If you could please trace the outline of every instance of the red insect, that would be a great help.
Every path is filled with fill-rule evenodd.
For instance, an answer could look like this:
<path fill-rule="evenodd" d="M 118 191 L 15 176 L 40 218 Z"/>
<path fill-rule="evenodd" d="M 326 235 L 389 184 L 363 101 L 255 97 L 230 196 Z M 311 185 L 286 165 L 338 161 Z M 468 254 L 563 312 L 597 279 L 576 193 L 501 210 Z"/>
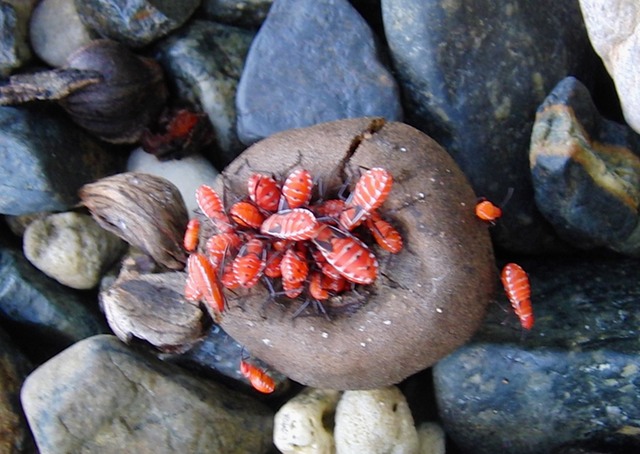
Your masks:
<path fill-rule="evenodd" d="M 228 254 L 239 247 L 241 243 L 240 237 L 234 232 L 228 232 L 224 233 L 216 234 L 210 237 L 205 246 L 205 249 L 214 268 L 217 269 L 222 262 L 226 254 Z"/>
<path fill-rule="evenodd" d="M 191 252 L 195 251 L 198 245 L 199 239 L 200 225 L 200 221 L 195 218 L 189 220 L 185 233 L 183 240 L 183 245 L 186 251 Z"/>
<path fill-rule="evenodd" d="M 309 267 L 303 255 L 292 249 L 288 249 L 285 253 L 281 262 L 281 269 L 283 282 L 287 281 L 291 283 L 299 283 L 304 282 L 308 275 L 309 271 Z"/>
<path fill-rule="evenodd" d="M 299 208 L 297 209 L 282 211 L 272 215 L 265 220 L 260 227 L 261 233 L 282 239 L 298 241 L 307 240 L 313 237 L 318 224 L 317 220 L 310 210 Z"/>
<path fill-rule="evenodd" d="M 233 231 L 233 228 L 224 208 L 222 201 L 214 189 L 206 185 L 201 185 L 196 191 L 196 200 L 201 210 L 213 223 L 220 232 L 226 232 Z"/>
<path fill-rule="evenodd" d="M 516 314 L 519 318 L 521 325 L 524 329 L 529 330 L 533 327 L 534 319 L 530 297 L 531 293 L 529 279 L 527 274 L 520 265 L 513 263 L 508 263 L 503 269 L 501 275 L 501 279 L 508 298 Z"/>
<path fill-rule="evenodd" d="M 219 314 L 223 312 L 225 305 L 224 296 L 214 269 L 207 257 L 199 253 L 191 253 L 188 259 L 187 266 L 188 273 L 187 282 L 185 289 L 185 299 L 192 301 L 197 301 L 202 299 L 212 308 L 215 313 Z"/>
<path fill-rule="evenodd" d="M 359 284 L 367 285 L 373 283 L 377 277 L 378 265 L 376 257 L 365 244 L 353 236 L 330 225 L 322 224 L 317 230 L 317 235 L 312 240 L 327 261 L 343 276 L 350 281 Z"/>
<path fill-rule="evenodd" d="M 239 285 L 245 288 L 253 287 L 259 280 L 266 265 L 265 247 L 262 241 L 254 238 L 248 241 L 240 250 L 232 263 L 233 268 L 233 272 Z"/>
<path fill-rule="evenodd" d="M 295 282 L 284 279 L 282 279 L 282 286 L 285 293 L 287 297 L 292 299 L 296 298 L 301 295 L 304 289 L 304 281 L 300 282 Z"/>
<path fill-rule="evenodd" d="M 234 263 L 230 262 L 225 265 L 221 279 L 221 284 L 226 288 L 231 290 L 236 289 L 240 287 L 240 285 L 237 280 L 235 274 L 233 270 L 233 264 Z"/>
<path fill-rule="evenodd" d="M 378 212 L 374 210 L 366 221 L 366 225 L 373 235 L 376 241 L 380 247 L 389 252 L 395 254 L 402 250 L 403 244 L 402 236 L 400 234 L 390 223 L 383 219 Z"/>
<path fill-rule="evenodd" d="M 293 209 L 302 207 L 308 204 L 311 198 L 313 189 L 313 183 L 311 175 L 309 171 L 302 169 L 297 169 L 290 174 L 285 181 L 282 188 L 282 194 L 289 208 Z"/>
<path fill-rule="evenodd" d="M 376 209 L 384 203 L 391 189 L 393 178 L 389 172 L 381 168 L 374 168 L 365 172 L 358 181 L 353 191 L 347 201 L 345 210 L 340 214 L 340 223 L 345 229 L 349 231 L 356 227 L 368 217 L 372 211 Z"/>
<path fill-rule="evenodd" d="M 241 226 L 255 229 L 259 229 L 262 224 L 264 217 L 257 207 L 248 201 L 241 201 L 236 203 L 230 208 L 229 213 L 232 220 Z"/>
<path fill-rule="evenodd" d="M 323 217 L 335 219 L 338 219 L 346 207 L 346 203 L 344 200 L 336 199 L 329 199 L 331 200 L 326 200 L 314 207 L 315 214 L 319 217 Z"/>
<path fill-rule="evenodd" d="M 282 253 L 278 251 L 270 251 L 267 253 L 267 257 L 266 264 L 264 270 L 264 275 L 270 278 L 278 278 L 282 276 L 281 268 L 281 264 L 283 257 Z"/>
<path fill-rule="evenodd" d="M 242 374 L 251 384 L 257 391 L 267 394 L 272 393 L 275 389 L 275 381 L 262 369 L 257 366 L 250 363 L 246 359 L 241 359 L 240 364 L 240 370 Z"/>
<path fill-rule="evenodd" d="M 273 212 L 277 211 L 281 195 L 281 190 L 275 179 L 270 176 L 262 175 L 258 173 L 253 173 L 248 181 L 248 191 L 250 199 L 259 207 L 265 210 Z"/>
<path fill-rule="evenodd" d="M 477 203 L 475 209 L 475 213 L 478 218 L 484 221 L 493 223 L 502 216 L 502 212 L 501 208 L 495 205 L 488 200 L 484 199 Z"/>

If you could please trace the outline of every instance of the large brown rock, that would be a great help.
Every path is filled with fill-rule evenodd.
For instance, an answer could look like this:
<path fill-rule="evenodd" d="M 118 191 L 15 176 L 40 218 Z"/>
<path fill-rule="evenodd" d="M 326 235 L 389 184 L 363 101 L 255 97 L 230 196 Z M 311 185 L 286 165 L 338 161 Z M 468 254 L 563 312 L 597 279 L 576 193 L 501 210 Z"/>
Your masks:
<path fill-rule="evenodd" d="M 278 304 L 269 301 L 270 295 L 260 284 L 250 291 L 227 294 L 228 309 L 221 319 L 221 326 L 252 353 L 294 380 L 310 386 L 337 389 L 371 389 L 394 384 L 414 373 L 428 367 L 464 343 L 479 327 L 494 289 L 495 265 L 488 229 L 474 214 L 476 198 L 465 177 L 444 149 L 423 133 L 405 124 L 368 118 L 359 118 L 326 123 L 276 134 L 251 146 L 225 170 L 219 189 L 224 185 L 227 202 L 247 195 L 246 182 L 252 172 L 272 173 L 283 180 L 293 167 L 307 168 L 332 196 L 344 180 L 354 184 L 362 169 L 380 166 L 391 172 L 395 181 L 389 197 L 380 210 L 402 233 L 406 247 L 398 254 L 392 255 L 373 247 L 380 262 L 379 277 L 375 283 L 344 296 L 343 302 L 361 302 L 350 305 L 351 310 L 332 314 L 331 321 L 319 316 L 291 317 L 302 302 Z"/>

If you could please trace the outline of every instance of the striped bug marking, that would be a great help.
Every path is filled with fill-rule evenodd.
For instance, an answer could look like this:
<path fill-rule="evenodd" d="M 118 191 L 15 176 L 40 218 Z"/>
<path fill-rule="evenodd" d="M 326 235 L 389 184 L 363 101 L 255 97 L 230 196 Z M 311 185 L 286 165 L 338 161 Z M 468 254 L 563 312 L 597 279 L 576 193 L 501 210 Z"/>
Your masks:
<path fill-rule="evenodd" d="M 188 274 L 187 283 L 185 287 L 185 299 L 192 301 L 204 300 L 215 313 L 219 314 L 223 312 L 225 305 L 224 295 L 214 269 L 207 257 L 199 253 L 193 253 L 188 256 L 187 266 Z"/>
<path fill-rule="evenodd" d="M 380 168 L 373 168 L 366 171 L 359 179 L 353 191 L 347 200 L 345 209 L 340 216 L 340 223 L 344 229 L 349 231 L 355 228 L 369 216 L 371 212 L 381 206 L 386 199 L 391 189 L 393 183 L 393 179 L 390 173 L 384 169 Z"/>
<path fill-rule="evenodd" d="M 199 241 L 200 222 L 197 218 L 193 218 L 189 220 L 184 236 L 183 241 L 183 245 L 186 251 L 193 252 L 197 249 Z"/>
<path fill-rule="evenodd" d="M 241 244 L 241 238 L 234 232 L 228 232 L 212 235 L 206 242 L 205 249 L 215 270 L 219 268 L 225 256 L 236 250 Z"/>
<path fill-rule="evenodd" d="M 323 223 L 318 229 L 315 236 L 312 240 L 327 261 L 343 276 L 348 280 L 357 284 L 367 285 L 373 283 L 377 277 L 378 271 L 378 262 L 375 256 L 364 243 L 355 237 L 332 226 Z"/>
<path fill-rule="evenodd" d="M 383 219 L 375 209 L 369 218 L 365 221 L 367 227 L 371 232 L 374 238 L 380 247 L 389 252 L 394 254 L 398 253 L 402 250 L 403 244 L 402 236 L 400 234 L 390 223 Z"/>
<path fill-rule="evenodd" d="M 304 169 L 297 169 L 290 174 L 285 181 L 282 187 L 282 194 L 287 206 L 291 209 L 299 208 L 308 204 L 312 196 L 313 188 L 313 181 L 310 172 Z"/>
<path fill-rule="evenodd" d="M 255 286 L 261 276 L 266 264 L 266 252 L 263 241 L 255 238 L 250 240 L 241 248 L 236 257 L 232 262 L 233 270 L 236 280 L 241 287 L 248 288 Z"/>
<path fill-rule="evenodd" d="M 267 374 L 263 369 L 249 362 L 243 357 L 240 362 L 240 370 L 243 376 L 249 381 L 253 388 L 260 392 L 267 394 L 272 393 L 275 389 L 275 382 L 272 377 Z"/>
<path fill-rule="evenodd" d="M 501 279 L 507 296 L 514 310 L 520 321 L 522 327 L 527 330 L 532 329 L 534 322 L 534 318 L 532 310 L 530 282 L 527 274 L 521 266 L 515 263 L 509 263 L 503 267 L 501 274 Z"/>
<path fill-rule="evenodd" d="M 233 204 L 229 211 L 229 215 L 234 222 L 240 226 L 243 227 L 255 229 L 259 229 L 264 219 L 264 215 L 260 212 L 259 208 L 250 202 L 246 201 L 241 201 Z"/>
<path fill-rule="evenodd" d="M 277 211 L 282 192 L 277 182 L 273 177 L 257 173 L 253 173 L 249 178 L 247 186 L 250 199 L 261 209 L 271 212 Z"/>
<path fill-rule="evenodd" d="M 288 249 L 285 253 L 281 262 L 281 272 L 283 281 L 287 281 L 291 283 L 303 283 L 309 274 L 309 266 L 304 256 L 300 253 L 292 249 Z"/>
<path fill-rule="evenodd" d="M 300 208 L 283 211 L 272 215 L 263 222 L 260 228 L 261 233 L 285 240 L 302 241 L 312 238 L 318 225 L 318 221 L 310 210 Z"/>
<path fill-rule="evenodd" d="M 221 199 L 214 189 L 206 185 L 201 185 L 196 191 L 196 200 L 200 208 L 207 218 L 209 218 L 217 229 L 221 232 L 226 232 L 233 231 L 233 227 L 226 213 Z"/>

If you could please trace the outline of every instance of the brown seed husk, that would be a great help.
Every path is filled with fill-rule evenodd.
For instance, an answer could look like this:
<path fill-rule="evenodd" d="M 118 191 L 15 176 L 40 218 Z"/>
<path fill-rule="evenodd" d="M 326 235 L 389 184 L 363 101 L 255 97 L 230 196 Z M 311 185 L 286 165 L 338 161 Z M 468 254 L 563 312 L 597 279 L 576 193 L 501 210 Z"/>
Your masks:
<path fill-rule="evenodd" d="M 345 311 L 332 311 L 330 321 L 323 316 L 303 315 L 294 319 L 293 315 L 303 302 L 280 299 L 277 305 L 262 286 L 227 294 L 227 310 L 222 314 L 221 327 L 252 353 L 292 379 L 309 386 L 336 389 L 374 389 L 397 383 L 409 376 L 432 365 L 468 340 L 480 325 L 495 289 L 496 273 L 493 252 L 487 225 L 474 216 L 476 196 L 462 172 L 444 149 L 423 133 L 405 124 L 368 118 L 359 118 L 332 122 L 278 133 L 251 146 L 226 169 L 217 189 L 226 188 L 226 200 L 235 200 L 246 195 L 246 182 L 252 172 L 274 174 L 281 182 L 294 168 L 305 168 L 326 187 L 328 196 L 334 197 L 341 184 L 346 180 L 353 188 L 363 168 L 383 167 L 393 175 L 394 183 L 390 195 L 379 211 L 402 233 L 405 246 L 399 254 L 389 254 L 376 246 L 372 247 L 380 263 L 379 276 L 375 283 L 339 297 L 346 305 Z"/>
<path fill-rule="evenodd" d="M 144 173 L 128 172 L 107 177 L 83 186 L 79 192 L 82 202 L 101 226 L 148 254 L 158 263 L 170 269 L 179 270 L 183 269 L 186 262 L 186 254 L 182 247 L 182 240 L 188 217 L 186 206 L 178 189 L 166 179 Z"/>

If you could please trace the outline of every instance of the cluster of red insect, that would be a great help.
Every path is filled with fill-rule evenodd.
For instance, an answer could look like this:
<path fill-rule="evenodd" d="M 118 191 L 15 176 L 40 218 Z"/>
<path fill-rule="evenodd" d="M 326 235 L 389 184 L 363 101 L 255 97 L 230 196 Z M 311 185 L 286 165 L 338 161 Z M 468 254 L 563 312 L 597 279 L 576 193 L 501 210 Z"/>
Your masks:
<path fill-rule="evenodd" d="M 363 173 L 348 198 L 321 199 L 311 203 L 314 185 L 310 172 L 303 169 L 294 170 L 281 184 L 272 176 L 256 173 L 251 175 L 247 184 L 248 196 L 225 209 L 221 198 L 212 187 L 201 185 L 196 192 L 196 199 L 202 212 L 212 223 L 215 233 L 207 240 L 202 252 L 198 251 L 201 222 L 196 218 L 190 220 L 184 238 L 184 247 L 190 253 L 187 265 L 188 274 L 184 293 L 186 300 L 206 302 L 216 318 L 221 317 L 225 309 L 224 289 L 253 288 L 261 279 L 274 296 L 281 294 L 293 299 L 304 297 L 304 301 L 293 316 L 298 316 L 310 303 L 328 319 L 323 301 L 352 289 L 357 285 L 369 285 L 377 279 L 378 263 L 376 256 L 359 236 L 362 231 L 368 231 L 382 249 L 397 254 L 403 247 L 401 234 L 377 212 L 390 192 L 393 180 L 389 172 L 381 168 L 373 168 Z M 259 391 L 269 392 L 269 376 L 242 358 L 241 371 Z M 362 223 L 367 230 L 358 228 Z"/>

